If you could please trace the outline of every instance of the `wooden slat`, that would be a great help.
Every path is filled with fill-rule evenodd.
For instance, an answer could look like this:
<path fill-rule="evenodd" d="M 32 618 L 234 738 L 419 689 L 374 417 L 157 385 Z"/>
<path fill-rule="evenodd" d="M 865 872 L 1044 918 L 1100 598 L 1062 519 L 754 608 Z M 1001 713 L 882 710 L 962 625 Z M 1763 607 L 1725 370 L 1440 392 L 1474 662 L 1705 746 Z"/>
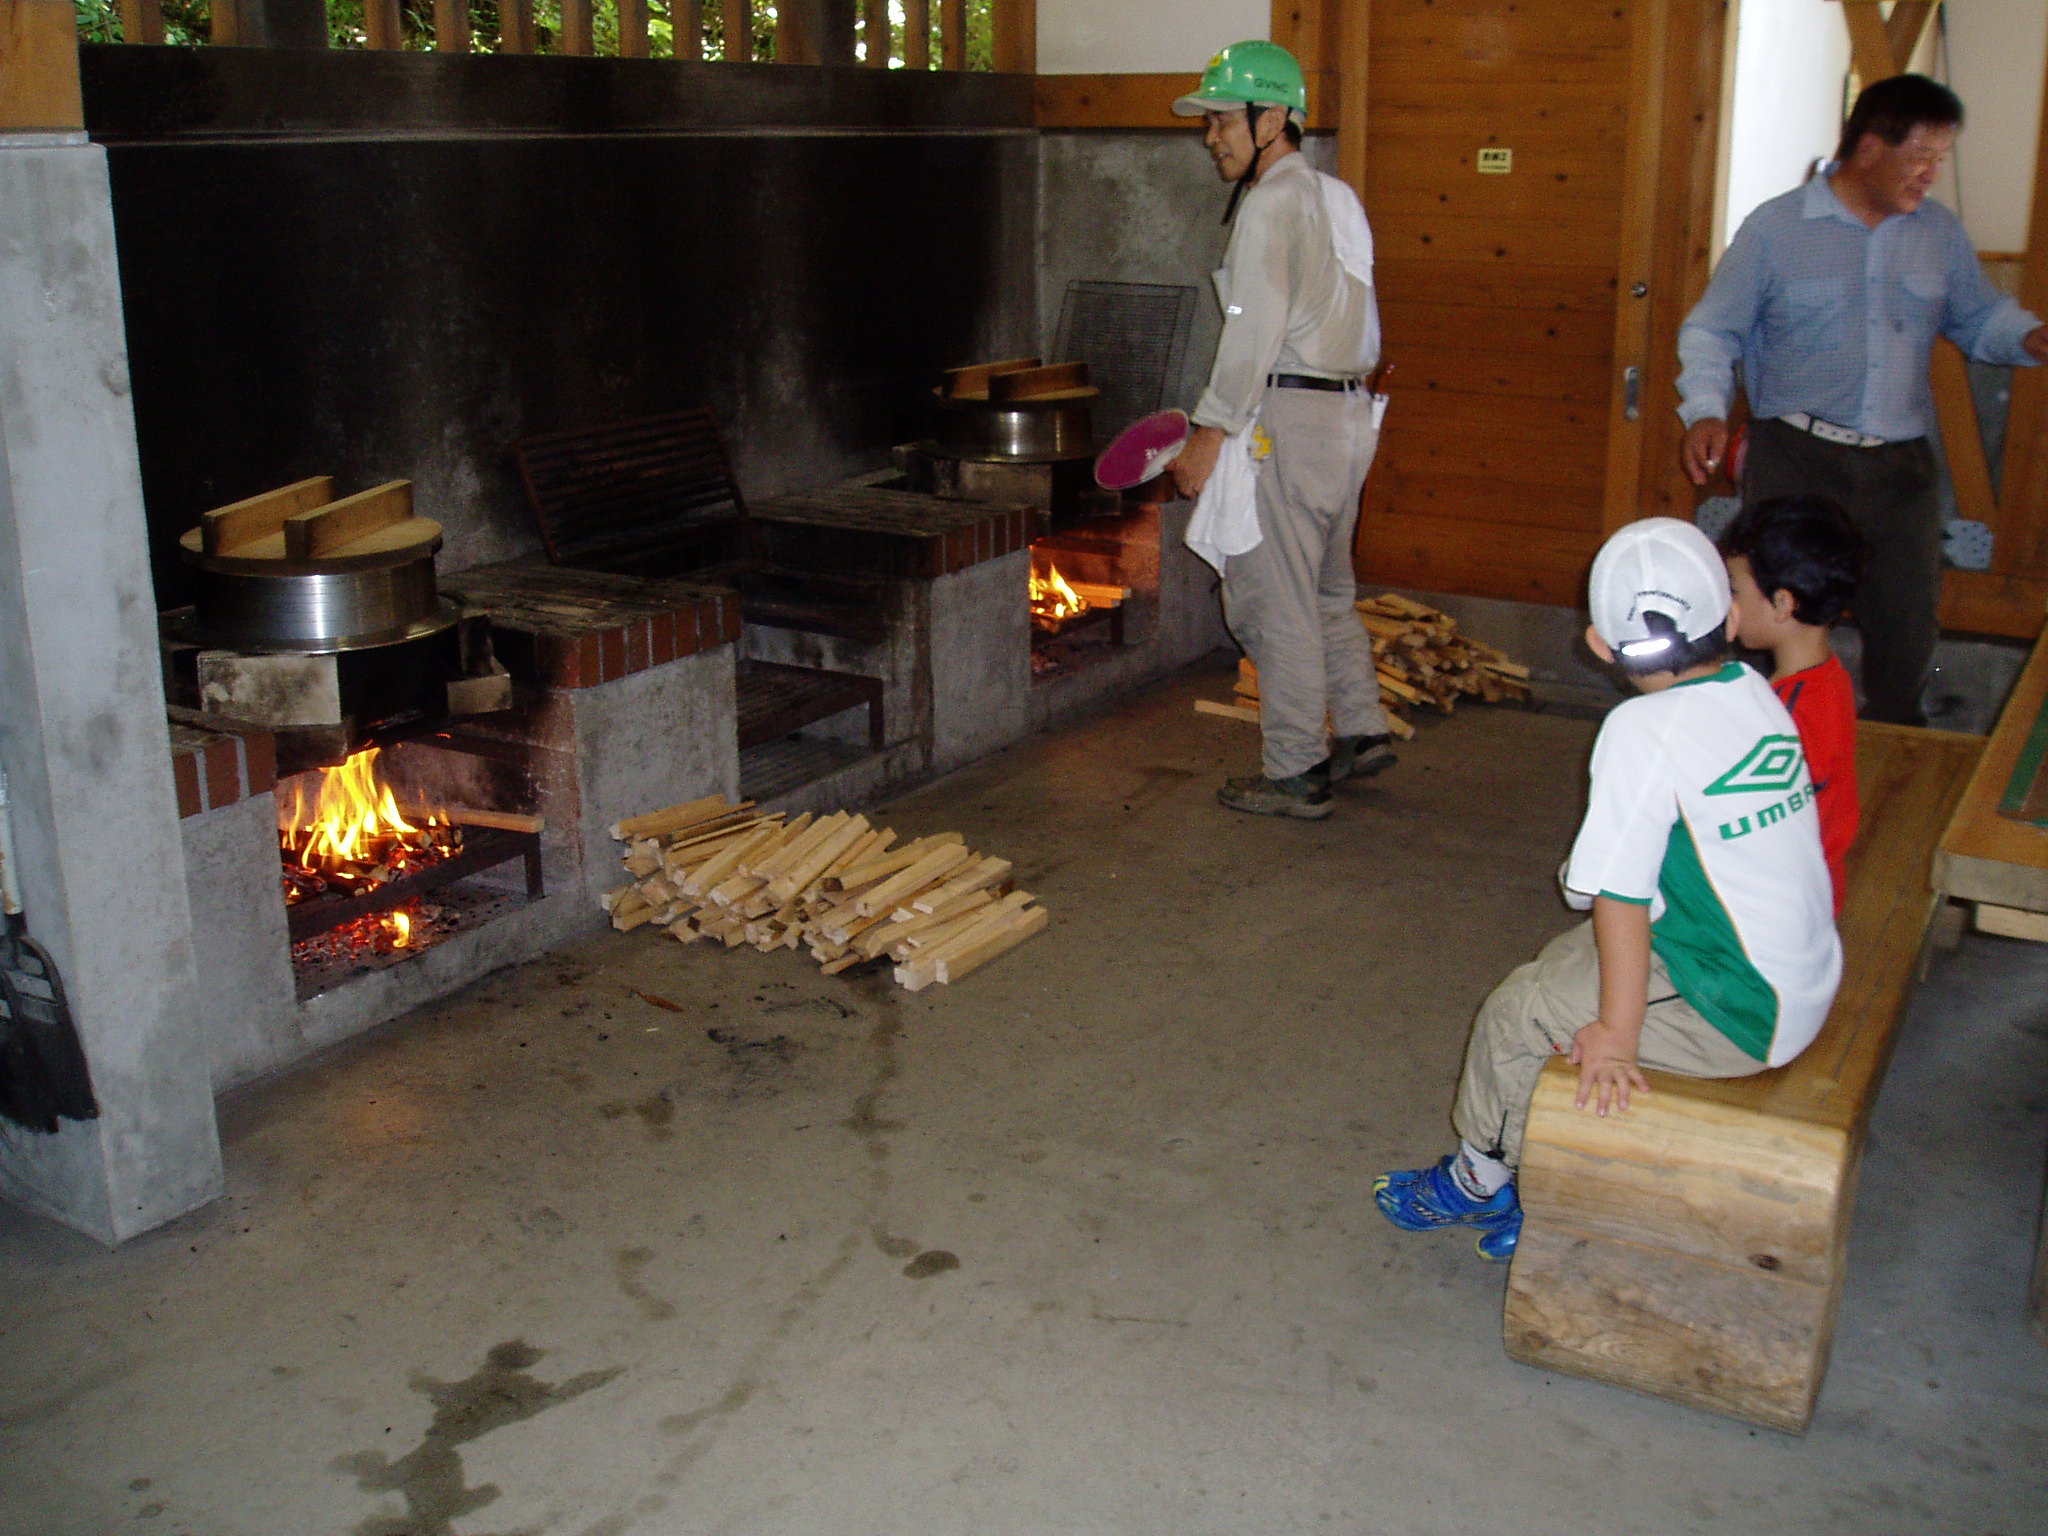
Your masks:
<path fill-rule="evenodd" d="M 536 50 L 536 36 L 533 12 L 533 0 L 499 0 L 500 40 L 499 51 L 508 54 L 533 54 Z"/>
<path fill-rule="evenodd" d="M 161 45 L 166 40 L 160 0 L 120 0 L 119 13 L 122 24 L 123 41 L 130 44 L 149 45 Z"/>
<path fill-rule="evenodd" d="M 904 29 L 904 53 L 905 67 L 912 69 L 929 69 L 931 65 L 930 33 L 931 29 L 930 0 L 902 0 L 905 18 Z"/>
<path fill-rule="evenodd" d="M 1514 266 L 1587 266 L 1612 257 L 1619 235 L 1620 212 L 1618 207 L 1600 217 L 1562 223 L 1553 218 L 1461 218 L 1445 215 L 1419 216 L 1400 214 L 1373 217 L 1376 253 L 1383 252 L 1395 259 L 1414 259 L 1428 254 L 1461 261 L 1491 260 Z"/>
<path fill-rule="evenodd" d="M 281 532 L 287 518 L 332 501 L 333 477 L 318 476 L 202 513 L 200 524 L 203 551 L 210 555 L 229 554 L 256 541 Z"/>
<path fill-rule="evenodd" d="M 618 0 L 617 9 L 619 56 L 623 58 L 648 58 L 650 53 L 648 0 Z M 695 58 L 701 51 L 701 0 L 676 0 L 671 10 L 674 57 L 681 59 Z"/>
<path fill-rule="evenodd" d="M 1037 68 L 1036 14 L 1038 0 L 991 0 L 992 68 L 999 73 L 1035 75 Z"/>
<path fill-rule="evenodd" d="M 1393 381 L 1403 403 L 1403 415 L 1415 394 L 1442 391 L 1497 399 L 1528 399 L 1562 402 L 1581 407 L 1604 405 L 1611 375 L 1604 355 L 1552 355 L 1536 366 L 1527 357 L 1451 345 L 1428 345 L 1405 339 L 1398 347 L 1398 370 Z"/>
<path fill-rule="evenodd" d="M 1596 85 L 1620 79 L 1626 66 L 1626 32 L 1617 43 L 1581 48 L 1543 40 L 1541 31 L 1533 32 L 1533 41 L 1495 53 L 1462 48 L 1454 28 L 1439 27 L 1434 31 L 1403 38 L 1389 37 L 1383 12 L 1375 11 L 1371 59 L 1375 76 L 1384 70 L 1412 77 L 1434 75 L 1451 85 L 1482 85 L 1511 73 L 1502 66 L 1512 59 L 1513 77 L 1543 91 L 1557 85 Z"/>
<path fill-rule="evenodd" d="M 1529 310 L 1598 315 L 1599 350 L 1604 353 L 1611 345 L 1612 316 L 1617 283 L 1611 262 L 1584 266 L 1507 270 L 1494 260 L 1456 261 L 1432 257 L 1405 259 L 1375 253 L 1382 317 L 1394 306 L 1429 306 L 1432 318 L 1440 318 L 1452 310 Z"/>
<path fill-rule="evenodd" d="M 1602 539 L 1597 530 L 1583 533 L 1411 516 L 1395 511 L 1374 510 L 1361 519 L 1357 563 L 1359 578 L 1380 584 L 1571 606 L 1581 603 L 1591 562 Z M 1513 562 L 1502 559 L 1504 550 L 1514 550 Z"/>
<path fill-rule="evenodd" d="M 1405 345 L 1425 343 L 1468 350 L 1493 351 L 1525 368 L 1540 366 L 1537 359 L 1565 356 L 1607 360 L 1612 348 L 1612 304 L 1601 310 L 1484 309 L 1476 306 L 1399 302 L 1383 297 L 1382 322 L 1389 357 L 1397 358 Z"/>
<path fill-rule="evenodd" d="M 239 46 L 242 34 L 240 8 L 244 0 L 210 0 L 208 41 L 217 46 Z"/>
<path fill-rule="evenodd" d="M 2037 642 L 2002 711 L 2001 716 L 1959 806 L 1944 833 L 1935 868 L 1935 885 L 1943 894 L 2034 911 L 2048 911 L 2048 830 L 1998 814 L 1999 807 L 2033 726 L 2048 698 L 2048 637 Z"/>
<path fill-rule="evenodd" d="M 751 62 L 753 57 L 752 13 L 750 0 L 720 0 L 723 43 L 722 58 L 728 62 Z"/>
<path fill-rule="evenodd" d="M 560 0 L 560 12 L 561 26 L 558 41 L 559 52 L 571 56 L 591 56 L 594 52 L 594 33 L 592 0 Z"/>
<path fill-rule="evenodd" d="M 395 480 L 343 499 L 292 514 L 283 520 L 285 557 L 295 560 L 319 559 L 380 530 L 412 519 L 412 489 L 410 481 Z"/>
<path fill-rule="evenodd" d="M 468 0 L 433 0 L 433 14 L 436 52 L 468 53 L 472 48 L 472 36 Z"/>
<path fill-rule="evenodd" d="M 1336 174 L 1363 197 L 1373 163 L 1371 143 L 1371 118 L 1372 0 L 1327 0 L 1335 9 L 1335 57 L 1327 61 L 1335 70 L 1336 124 L 1338 131 Z M 1311 100 L 1311 113 L 1317 104 Z"/>
<path fill-rule="evenodd" d="M 775 46 L 775 61 L 780 64 L 815 65 L 819 63 L 819 39 L 813 35 L 812 24 L 817 15 L 809 0 L 785 0 L 776 9 Z"/>
<path fill-rule="evenodd" d="M 402 49 L 404 40 L 399 0 L 364 0 L 364 17 L 366 44 L 372 50 L 395 51 Z"/>
<path fill-rule="evenodd" d="M 1604 526 L 1608 533 L 1636 517 L 1642 473 L 1643 414 L 1642 378 L 1647 366 L 1651 310 L 1647 301 L 1658 237 L 1655 218 L 1662 151 L 1666 84 L 1665 78 L 1670 6 L 1661 0 L 1631 6 L 1630 125 L 1622 171 L 1624 194 L 1620 218 L 1617 304 L 1607 425 Z M 1635 369 L 1636 397 L 1631 410 L 1623 373 Z"/>
<path fill-rule="evenodd" d="M 892 30 L 888 0 L 862 0 L 864 55 L 864 62 L 868 67 L 886 68 L 890 65 L 892 53 Z"/>
<path fill-rule="evenodd" d="M 966 0 L 940 0 L 940 68 L 948 70 L 963 70 L 967 68 L 966 33 Z"/>
<path fill-rule="evenodd" d="M 0 0 L 0 130 L 76 129 L 83 126 L 76 14 L 69 0 Z"/>

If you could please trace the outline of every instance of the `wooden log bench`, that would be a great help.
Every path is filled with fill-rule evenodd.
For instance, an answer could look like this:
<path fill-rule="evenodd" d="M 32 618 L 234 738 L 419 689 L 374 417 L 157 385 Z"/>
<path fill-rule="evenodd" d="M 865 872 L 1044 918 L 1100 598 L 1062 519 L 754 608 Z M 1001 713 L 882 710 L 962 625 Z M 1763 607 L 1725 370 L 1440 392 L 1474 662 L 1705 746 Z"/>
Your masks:
<path fill-rule="evenodd" d="M 1604 1118 L 1573 1108 L 1577 1072 L 1562 1057 L 1548 1064 L 1535 1093 L 1519 1178 L 1526 1219 L 1508 1282 L 1503 1338 L 1511 1357 L 1795 1433 L 1806 1429 L 1824 1376 L 1845 1272 L 1847 1237 L 1866 1127 L 1920 962 L 1935 902 L 1929 874 L 1936 847 L 1984 745 L 1979 737 L 1865 722 L 1857 733 L 1862 826 L 1849 860 L 1842 983 L 1821 1034 L 1793 1063 L 1745 1079 L 1703 1080 L 1649 1072 L 1652 1089 L 1625 1114 Z"/>

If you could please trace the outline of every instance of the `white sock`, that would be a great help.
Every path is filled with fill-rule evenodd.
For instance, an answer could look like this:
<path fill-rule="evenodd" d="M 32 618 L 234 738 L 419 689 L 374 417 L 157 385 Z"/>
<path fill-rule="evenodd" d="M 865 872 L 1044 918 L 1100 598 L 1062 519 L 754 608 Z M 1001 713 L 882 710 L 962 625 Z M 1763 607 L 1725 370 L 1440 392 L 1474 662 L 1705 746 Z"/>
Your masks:
<path fill-rule="evenodd" d="M 1452 1174 L 1459 1187 L 1471 1198 L 1481 1201 L 1489 1199 L 1513 1179 L 1513 1171 L 1505 1163 L 1481 1151 L 1468 1142 L 1461 1140 L 1459 1151 L 1452 1164 Z"/>

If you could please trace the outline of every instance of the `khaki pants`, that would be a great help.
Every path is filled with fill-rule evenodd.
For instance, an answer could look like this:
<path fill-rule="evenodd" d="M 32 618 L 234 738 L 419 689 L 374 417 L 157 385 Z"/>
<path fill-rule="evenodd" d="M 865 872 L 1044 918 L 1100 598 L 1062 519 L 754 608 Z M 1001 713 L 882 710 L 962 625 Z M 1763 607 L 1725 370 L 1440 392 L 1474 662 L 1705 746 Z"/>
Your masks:
<path fill-rule="evenodd" d="M 1222 586 L 1226 623 L 1259 671 L 1264 774 L 1273 780 L 1298 776 L 1327 757 L 1326 718 L 1339 736 L 1381 735 L 1388 731 L 1367 636 L 1356 614 L 1352 551 L 1361 491 L 1378 443 L 1367 392 L 1349 392 L 1267 389 L 1258 418 L 1274 447 L 1257 474 L 1257 507 L 1262 542 L 1248 553 L 1228 558 Z"/>
<path fill-rule="evenodd" d="M 1599 963 L 1590 920 L 1551 941 L 1536 959 L 1517 968 L 1492 993 L 1477 1014 L 1459 1085 L 1452 1123 L 1462 1139 L 1513 1167 L 1519 1164 L 1529 1107 L 1538 1076 L 1551 1055 L 1568 1054 L 1578 1030 L 1599 1016 Z M 1637 1054 L 1641 1067 L 1696 1077 L 1723 1078 L 1746 1076 L 1764 1069 L 1765 1063 L 1744 1053 L 1676 993 L 1662 960 L 1653 951 L 1648 992 L 1650 1002 Z"/>

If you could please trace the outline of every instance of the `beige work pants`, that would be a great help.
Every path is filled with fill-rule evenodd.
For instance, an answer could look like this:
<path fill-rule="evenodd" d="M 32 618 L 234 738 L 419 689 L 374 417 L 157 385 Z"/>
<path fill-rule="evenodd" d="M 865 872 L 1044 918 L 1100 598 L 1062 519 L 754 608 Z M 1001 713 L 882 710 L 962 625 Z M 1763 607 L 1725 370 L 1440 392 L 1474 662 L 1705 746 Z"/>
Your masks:
<path fill-rule="evenodd" d="M 1298 776 L 1328 756 L 1325 721 L 1341 736 L 1381 735 L 1388 731 L 1367 636 L 1353 607 L 1356 593 L 1352 556 L 1360 493 L 1376 449 L 1378 432 L 1372 425 L 1370 396 L 1363 390 L 1348 393 L 1268 388 L 1258 418 L 1273 446 L 1257 478 L 1257 510 L 1262 539 L 1252 551 L 1227 559 L 1222 588 L 1226 624 L 1259 671 L 1264 774 L 1273 780 Z"/>
<path fill-rule="evenodd" d="M 1534 960 L 1515 969 L 1489 996 L 1476 1017 L 1457 1093 L 1452 1123 L 1462 1139 L 1514 1167 L 1519 1165 L 1529 1107 L 1538 1076 L 1552 1055 L 1569 1053 L 1576 1031 L 1599 1017 L 1599 963 L 1590 920 L 1551 941 Z M 1638 1050 L 1638 1064 L 1650 1069 L 1706 1078 L 1738 1078 L 1763 1070 L 1765 1064 L 1743 1052 L 1675 992 L 1663 962 L 1653 951 L 1648 994 L 1650 1001 Z"/>

